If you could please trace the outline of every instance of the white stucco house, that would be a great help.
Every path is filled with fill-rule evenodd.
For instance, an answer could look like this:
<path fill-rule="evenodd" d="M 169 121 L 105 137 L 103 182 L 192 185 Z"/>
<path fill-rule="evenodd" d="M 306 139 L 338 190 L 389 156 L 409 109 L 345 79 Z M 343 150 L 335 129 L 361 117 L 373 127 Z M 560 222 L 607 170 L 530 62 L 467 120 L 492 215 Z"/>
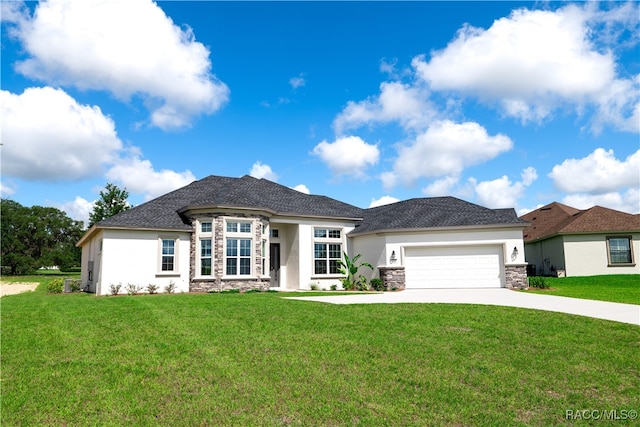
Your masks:
<path fill-rule="evenodd" d="M 101 295 L 108 295 L 112 284 L 132 284 L 142 287 L 153 284 L 161 291 L 172 282 L 177 292 L 197 292 L 232 289 L 309 289 L 314 285 L 327 290 L 332 285 L 341 286 L 338 262 L 346 252 L 350 257 L 361 254 L 361 260 L 370 263 L 376 268 L 360 270 L 369 277 L 380 277 L 388 288 L 459 288 L 492 287 L 523 288 L 527 287 L 523 231 L 529 225 L 518 217 L 513 209 L 490 209 L 451 197 L 419 198 L 365 210 L 325 196 L 305 194 L 265 179 L 210 176 L 93 225 L 77 244 L 82 250 L 82 281 L 89 291 Z"/>
<path fill-rule="evenodd" d="M 640 216 L 598 206 L 583 211 L 557 202 L 553 202 L 520 217 L 532 225 L 524 231 L 525 256 L 532 273 L 540 275 L 583 276 L 614 274 L 640 274 L 640 267 L 636 262 L 636 257 L 640 251 Z"/>

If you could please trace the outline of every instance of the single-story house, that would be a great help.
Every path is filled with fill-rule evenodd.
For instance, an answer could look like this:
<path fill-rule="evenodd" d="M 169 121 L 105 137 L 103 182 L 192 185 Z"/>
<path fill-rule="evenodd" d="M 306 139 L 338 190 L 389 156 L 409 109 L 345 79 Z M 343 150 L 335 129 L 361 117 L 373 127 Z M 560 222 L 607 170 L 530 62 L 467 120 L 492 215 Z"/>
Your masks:
<path fill-rule="evenodd" d="M 376 269 L 360 269 L 368 278 L 380 277 L 388 288 L 492 287 L 525 288 L 527 284 L 524 256 L 523 229 L 529 224 L 518 218 L 513 209 L 490 209 L 451 197 L 419 198 L 365 210 L 325 196 L 305 194 L 265 179 L 209 176 L 93 225 L 77 244 L 82 250 L 82 281 L 89 291 L 108 296 L 112 285 L 134 284 L 141 288 L 153 283 L 161 291 L 172 282 L 177 292 L 198 292 L 233 289 L 301 289 L 341 287 L 338 263 L 346 252 L 350 258 L 361 253 L 360 261 L 370 262 Z"/>
<path fill-rule="evenodd" d="M 553 202 L 522 216 L 521 219 L 532 224 L 524 232 L 525 258 L 530 267 L 530 273 L 539 275 L 582 276 L 613 274 L 640 274 L 640 266 L 636 264 L 636 257 L 640 250 L 640 216 L 598 206 L 583 211 L 557 202 Z"/>

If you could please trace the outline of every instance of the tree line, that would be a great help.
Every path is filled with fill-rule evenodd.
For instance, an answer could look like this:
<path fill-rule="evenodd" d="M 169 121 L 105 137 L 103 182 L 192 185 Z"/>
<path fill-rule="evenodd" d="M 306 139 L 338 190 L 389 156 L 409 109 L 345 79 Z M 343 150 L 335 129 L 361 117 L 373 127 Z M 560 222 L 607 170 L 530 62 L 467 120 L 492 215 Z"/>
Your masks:
<path fill-rule="evenodd" d="M 0 206 L 1 241 L 0 245 L 2 274 L 15 275 L 29 274 L 41 267 L 58 266 L 62 271 L 81 266 L 81 249 L 75 246 L 86 231 L 83 221 L 73 220 L 63 211 L 56 208 L 38 206 L 26 207 L 13 200 L 3 199 Z M 115 184 L 108 183 L 95 203 L 89 218 L 89 227 L 120 212 L 130 209 L 127 190 L 118 188 Z"/>

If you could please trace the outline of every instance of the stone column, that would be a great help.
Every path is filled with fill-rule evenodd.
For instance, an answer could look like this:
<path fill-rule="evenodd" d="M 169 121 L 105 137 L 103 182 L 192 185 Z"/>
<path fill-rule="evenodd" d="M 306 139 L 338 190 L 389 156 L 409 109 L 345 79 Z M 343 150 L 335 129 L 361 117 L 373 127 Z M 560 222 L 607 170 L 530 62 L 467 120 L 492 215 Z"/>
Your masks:
<path fill-rule="evenodd" d="M 505 265 L 505 282 L 506 288 L 511 289 L 518 289 L 525 290 L 529 288 L 527 275 L 526 268 L 527 264 L 515 264 L 511 265 Z"/>
<path fill-rule="evenodd" d="M 405 270 L 404 266 L 386 266 L 384 267 L 378 267 L 380 277 L 387 291 L 396 290 L 405 290 Z"/>

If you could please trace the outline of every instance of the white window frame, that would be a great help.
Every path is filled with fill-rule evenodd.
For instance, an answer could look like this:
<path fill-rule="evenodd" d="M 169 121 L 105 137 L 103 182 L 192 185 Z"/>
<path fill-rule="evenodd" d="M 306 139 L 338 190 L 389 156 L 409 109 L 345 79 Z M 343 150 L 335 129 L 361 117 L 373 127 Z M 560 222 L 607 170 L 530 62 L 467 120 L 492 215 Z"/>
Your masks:
<path fill-rule="evenodd" d="M 215 224 L 214 219 L 206 218 L 202 218 L 197 221 L 196 226 L 196 240 L 197 244 L 195 258 L 196 260 L 195 265 L 195 277 L 200 278 L 212 278 L 215 274 L 215 241 L 214 234 Z M 202 242 L 205 240 L 211 240 L 211 253 L 210 257 L 203 257 L 211 260 L 211 273 L 207 275 L 202 274 L 202 262 L 203 258 L 202 253 Z M 210 224 L 210 231 L 203 231 L 204 227 L 203 224 Z"/>
<path fill-rule="evenodd" d="M 343 242 L 344 233 L 343 229 L 338 227 L 313 227 L 312 268 L 313 276 L 322 277 L 338 277 L 342 276 L 338 270 L 339 267 L 337 262 L 342 260 L 342 254 L 344 250 L 344 240 Z M 316 245 L 324 245 L 325 249 L 326 257 L 320 258 L 316 258 Z M 316 270 L 316 262 L 320 260 L 326 261 L 325 262 L 326 273 L 318 273 Z M 339 245 L 339 257 L 330 257 L 331 251 L 331 245 Z M 335 272 L 331 271 L 332 265 L 335 265 Z"/>
<path fill-rule="evenodd" d="M 224 254 L 223 259 L 224 277 L 241 278 L 250 278 L 255 277 L 254 252 L 256 250 L 254 246 L 254 231 L 256 226 L 255 221 L 242 218 L 230 218 L 224 218 Z M 249 270 L 248 274 L 241 274 L 241 265 L 243 259 L 249 259 Z M 236 251 L 236 255 L 228 255 L 229 249 L 229 243 L 232 239 L 237 241 Z M 235 274 L 228 274 L 228 259 L 236 259 L 235 270 Z M 249 241 L 249 256 L 242 255 L 242 241 Z M 242 231 L 248 224 L 249 226 L 249 231 Z M 238 224 L 232 229 L 228 226 L 231 224 Z"/>
<path fill-rule="evenodd" d="M 158 239 L 157 269 L 157 275 L 179 275 L 179 256 L 180 238 L 176 236 L 159 236 Z M 163 270 L 163 266 L 164 262 L 163 258 L 168 255 L 164 253 L 164 241 L 173 241 L 173 254 L 170 255 L 173 257 L 173 269 L 169 270 Z"/>

